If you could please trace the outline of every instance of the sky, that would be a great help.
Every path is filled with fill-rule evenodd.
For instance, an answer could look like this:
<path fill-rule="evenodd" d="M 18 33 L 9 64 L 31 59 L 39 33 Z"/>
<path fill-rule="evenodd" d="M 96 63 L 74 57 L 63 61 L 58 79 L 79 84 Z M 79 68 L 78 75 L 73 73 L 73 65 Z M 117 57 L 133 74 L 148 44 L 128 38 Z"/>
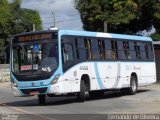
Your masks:
<path fill-rule="evenodd" d="M 82 29 L 82 25 L 80 17 L 78 12 L 74 7 L 74 0 L 22 0 L 22 4 L 21 6 L 22 8 L 26 8 L 35 10 L 39 11 L 42 21 L 43 29 L 47 29 L 51 26 L 53 26 L 54 21 L 53 17 L 54 18 L 52 13 L 56 14 L 55 15 L 55 19 L 56 23 L 55 24 L 57 28 L 62 29 L 83 30 Z"/>

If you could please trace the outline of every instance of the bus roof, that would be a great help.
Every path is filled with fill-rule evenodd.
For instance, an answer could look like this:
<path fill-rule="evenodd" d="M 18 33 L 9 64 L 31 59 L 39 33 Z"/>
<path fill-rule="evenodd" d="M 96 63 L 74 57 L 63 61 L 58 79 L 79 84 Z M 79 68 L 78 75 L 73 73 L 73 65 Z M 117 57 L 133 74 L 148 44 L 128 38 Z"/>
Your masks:
<path fill-rule="evenodd" d="M 68 30 L 46 30 L 44 31 L 28 32 L 26 32 L 19 34 L 14 35 L 14 37 L 16 36 L 27 35 L 32 34 L 47 33 L 52 32 L 56 32 L 58 31 L 60 35 L 72 35 L 79 36 L 98 37 L 108 38 L 119 39 L 133 40 L 142 41 L 151 41 L 153 40 L 149 37 L 140 36 L 132 35 L 116 34 L 111 33 L 95 32 L 84 31 Z"/>
<path fill-rule="evenodd" d="M 132 40 L 143 41 L 151 41 L 153 40 L 149 37 L 140 36 L 132 35 L 117 34 L 109 33 L 95 32 L 82 31 L 70 30 L 59 30 L 59 33 L 62 35 L 74 35 L 78 36 L 78 35 L 82 36 L 97 37 L 109 38 L 120 39 Z"/>

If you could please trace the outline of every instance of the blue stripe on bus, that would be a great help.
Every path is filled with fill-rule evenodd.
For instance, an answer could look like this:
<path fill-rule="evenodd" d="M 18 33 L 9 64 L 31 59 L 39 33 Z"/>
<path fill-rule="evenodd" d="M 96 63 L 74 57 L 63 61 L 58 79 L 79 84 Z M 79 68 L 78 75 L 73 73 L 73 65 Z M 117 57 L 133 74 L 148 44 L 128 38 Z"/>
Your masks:
<path fill-rule="evenodd" d="M 106 88 L 105 87 L 102 82 L 98 69 L 98 66 L 96 62 L 95 61 L 94 65 L 96 76 L 97 81 L 100 88 L 102 89 Z"/>

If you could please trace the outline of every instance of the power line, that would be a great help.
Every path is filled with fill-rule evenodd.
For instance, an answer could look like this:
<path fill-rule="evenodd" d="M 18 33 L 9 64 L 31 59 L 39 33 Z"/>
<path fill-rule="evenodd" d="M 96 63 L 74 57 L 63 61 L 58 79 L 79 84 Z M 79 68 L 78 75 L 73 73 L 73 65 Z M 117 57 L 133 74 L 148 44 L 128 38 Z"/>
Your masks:
<path fill-rule="evenodd" d="M 65 20 L 59 21 L 54 22 L 57 23 L 58 23 L 71 21 L 81 19 L 79 18 L 74 18 L 72 19 Z M 53 24 L 51 23 L 42 23 L 45 24 Z"/>
<path fill-rule="evenodd" d="M 64 15 L 62 16 L 56 16 L 54 17 L 59 18 L 71 16 L 74 17 L 72 16 L 77 16 L 78 18 L 79 14 L 69 14 L 65 16 Z M 54 18 L 52 17 L 48 15 L 49 16 L 41 16 L 41 18 Z"/>
<path fill-rule="evenodd" d="M 73 18 L 75 19 L 70 19 L 66 20 L 58 21 L 55 23 L 67 22 L 67 21 L 71 21 L 81 19 L 79 18 Z"/>

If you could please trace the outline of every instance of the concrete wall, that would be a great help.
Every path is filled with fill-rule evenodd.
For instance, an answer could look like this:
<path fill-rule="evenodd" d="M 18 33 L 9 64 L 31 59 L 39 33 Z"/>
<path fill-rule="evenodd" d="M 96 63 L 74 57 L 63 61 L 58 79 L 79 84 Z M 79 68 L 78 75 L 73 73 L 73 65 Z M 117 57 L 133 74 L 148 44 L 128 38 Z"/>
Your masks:
<path fill-rule="evenodd" d="M 1 84 L 3 82 L 8 82 L 10 79 L 10 73 L 9 64 L 0 64 L 0 80 Z"/>

